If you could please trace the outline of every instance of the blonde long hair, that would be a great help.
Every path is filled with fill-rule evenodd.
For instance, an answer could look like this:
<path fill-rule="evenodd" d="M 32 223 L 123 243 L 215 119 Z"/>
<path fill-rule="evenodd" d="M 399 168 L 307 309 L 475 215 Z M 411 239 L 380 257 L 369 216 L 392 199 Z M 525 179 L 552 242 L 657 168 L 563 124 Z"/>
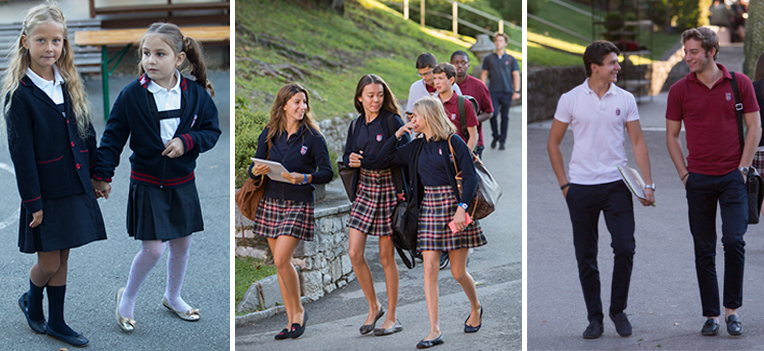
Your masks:
<path fill-rule="evenodd" d="M 306 98 L 306 109 L 303 118 L 299 123 L 306 125 L 311 133 L 314 131 L 322 134 L 318 125 L 310 112 L 310 108 L 309 95 L 305 87 L 300 84 L 292 83 L 283 86 L 278 92 L 277 96 L 272 106 L 270 114 L 270 120 L 266 126 L 270 130 L 266 138 L 270 140 L 276 135 L 285 132 L 287 124 L 286 113 L 283 108 L 293 96 L 301 92 L 305 94 Z"/>
<path fill-rule="evenodd" d="M 204 60 L 201 45 L 194 39 L 190 37 L 184 37 L 178 26 L 174 24 L 157 22 L 152 24 L 142 38 L 139 47 L 138 54 L 141 55 L 145 40 L 153 35 L 157 35 L 171 47 L 176 55 L 182 52 L 186 53 L 186 60 L 191 67 L 190 74 L 194 77 L 196 82 L 201 85 L 210 92 L 211 96 L 215 95 L 213 86 L 207 78 L 206 66 Z M 143 75 L 145 72 L 141 62 L 139 62 L 138 66 L 139 75 Z"/>
<path fill-rule="evenodd" d="M 448 140 L 450 135 L 456 133 L 456 129 L 453 123 L 448 118 L 444 109 L 443 105 L 439 99 L 435 97 L 427 96 L 416 101 L 413 106 L 414 111 L 425 120 L 430 130 L 432 141 Z"/>
<path fill-rule="evenodd" d="M 63 13 L 56 3 L 48 1 L 29 10 L 23 23 L 21 31 L 15 41 L 15 45 L 11 47 L 8 57 L 9 65 L 3 78 L 2 88 L 3 116 L 7 115 L 13 95 L 19 87 L 19 83 L 26 73 L 31 61 L 29 51 L 23 47 L 22 36 L 28 37 L 41 24 L 53 22 L 61 24 L 63 31 L 63 43 L 61 55 L 56 64 L 65 82 L 71 101 L 80 136 L 87 137 L 90 132 L 91 109 L 80 76 L 74 65 L 73 51 L 70 42 Z"/>

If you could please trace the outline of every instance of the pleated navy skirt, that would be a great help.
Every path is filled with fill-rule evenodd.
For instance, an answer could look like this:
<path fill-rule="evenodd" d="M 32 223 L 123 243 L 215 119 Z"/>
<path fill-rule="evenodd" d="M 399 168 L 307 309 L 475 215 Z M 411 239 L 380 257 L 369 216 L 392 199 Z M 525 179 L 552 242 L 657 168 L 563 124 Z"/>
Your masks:
<path fill-rule="evenodd" d="M 138 240 L 159 240 L 166 241 L 186 236 L 199 231 L 203 231 L 204 227 L 199 198 L 195 183 L 179 188 L 157 188 L 131 182 L 128 202 L 127 217 L 127 228 L 128 234 Z"/>
<path fill-rule="evenodd" d="M 62 198 L 48 199 L 43 198 L 43 218 L 41 224 L 34 228 L 28 227 L 32 220 L 32 214 L 27 212 L 21 205 L 19 225 L 19 239 L 18 244 L 20 251 L 26 253 L 47 252 L 78 247 L 94 241 L 107 239 L 102 215 L 96 199 L 92 191 Z"/>

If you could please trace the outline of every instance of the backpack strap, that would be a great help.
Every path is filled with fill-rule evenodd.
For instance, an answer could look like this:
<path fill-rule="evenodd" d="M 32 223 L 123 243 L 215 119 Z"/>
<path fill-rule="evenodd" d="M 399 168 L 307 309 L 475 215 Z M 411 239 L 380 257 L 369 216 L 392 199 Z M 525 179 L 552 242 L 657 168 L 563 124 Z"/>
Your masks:
<path fill-rule="evenodd" d="M 740 148 L 741 156 L 744 148 L 744 144 L 743 119 L 743 105 L 740 100 L 737 82 L 735 76 L 735 71 L 730 72 L 732 78 L 731 81 L 731 85 L 735 99 L 735 108 L 737 116 L 737 123 L 739 136 Z"/>
<path fill-rule="evenodd" d="M 458 95 L 457 98 L 458 102 L 458 106 L 460 118 L 461 125 L 460 126 L 462 134 L 463 135 L 468 139 L 469 138 L 469 134 L 467 128 L 466 114 L 465 107 L 465 99 L 462 95 Z"/>

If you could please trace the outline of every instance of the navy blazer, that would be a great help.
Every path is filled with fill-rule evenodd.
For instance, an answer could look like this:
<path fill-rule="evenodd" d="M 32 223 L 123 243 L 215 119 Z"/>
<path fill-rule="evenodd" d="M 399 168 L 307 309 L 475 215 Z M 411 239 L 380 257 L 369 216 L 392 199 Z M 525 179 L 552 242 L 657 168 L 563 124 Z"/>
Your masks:
<path fill-rule="evenodd" d="M 255 158 L 266 159 L 281 163 L 288 171 L 312 175 L 312 182 L 304 185 L 272 181 L 267 181 L 264 195 L 270 198 L 314 203 L 314 184 L 324 184 L 332 181 L 333 171 L 329 158 L 329 154 L 324 136 L 318 131 L 308 128 L 305 124 L 301 124 L 297 132 L 290 138 L 299 138 L 298 142 L 291 143 L 288 151 L 283 154 L 273 147 L 268 158 L 268 147 L 266 141 L 269 130 L 269 126 L 265 128 L 258 138 L 258 144 Z M 254 179 L 258 179 L 263 176 L 254 177 L 252 173 L 254 161 L 248 170 L 249 176 Z"/>
<path fill-rule="evenodd" d="M 212 99 L 203 86 L 182 76 L 180 84 L 181 94 L 181 119 L 174 137 L 179 137 L 183 142 L 185 151 L 181 157 L 171 158 L 161 155 L 165 147 L 161 139 L 159 124 L 152 113 L 149 100 L 153 98 L 148 91 L 149 76 L 145 74 L 129 84 L 121 91 L 114 104 L 98 150 L 98 162 L 93 179 L 110 181 L 120 160 L 120 155 L 129 136 L 131 149 L 134 153 L 130 156 L 131 168 L 131 181 L 153 187 L 177 188 L 192 184 L 195 177 L 194 171 L 199 154 L 212 148 L 216 143 L 221 133 L 218 124 L 218 111 Z"/>
<path fill-rule="evenodd" d="M 374 170 L 394 168 L 392 172 L 399 172 L 404 183 L 401 185 L 406 191 L 407 183 L 408 170 L 407 166 L 395 167 L 385 160 L 382 160 L 379 155 L 375 155 L 364 153 L 361 162 L 361 168 Z M 360 114 L 356 119 L 352 120 L 349 126 L 343 158 L 343 162 L 347 167 L 349 164 L 349 157 L 351 153 L 360 151 L 356 147 L 356 138 L 360 131 L 361 125 L 365 120 L 365 114 Z M 377 118 L 383 118 L 382 129 L 387 132 L 384 135 L 385 140 L 390 138 L 395 139 L 394 133 L 405 124 L 400 116 L 386 110 L 382 110 Z M 352 199 L 356 197 L 357 185 L 360 178 L 359 173 L 359 168 L 352 168 L 354 172 L 352 180 Z M 402 146 L 410 142 L 410 137 L 407 132 L 396 144 L 396 146 Z M 393 124 L 395 129 L 390 131 L 388 118 L 393 118 Z"/>
<path fill-rule="evenodd" d="M 470 204 L 476 193 L 478 185 L 478 176 L 475 169 L 472 154 L 463 139 L 452 133 L 449 137 L 454 150 L 454 156 L 458 169 L 462 172 L 463 186 L 463 195 L 459 196 L 458 189 L 455 178 L 456 174 L 453 164 L 450 159 L 450 152 L 441 154 L 453 193 L 458 202 Z M 410 191 L 411 201 L 415 201 L 417 208 L 421 208 L 421 202 L 424 197 L 424 188 L 421 183 L 416 167 L 422 147 L 426 141 L 422 138 L 417 138 L 402 147 L 396 147 L 395 138 L 390 138 L 383 147 L 380 157 L 393 164 L 408 165 L 410 170 Z M 432 141 L 439 144 L 443 150 L 449 150 L 448 140 Z"/>
<path fill-rule="evenodd" d="M 14 165 L 19 192 L 22 200 L 22 204 L 28 213 L 33 213 L 43 209 L 42 199 L 59 198 L 84 193 L 93 193 L 91 181 L 91 165 L 94 165 L 97 158 L 95 132 L 92 125 L 88 125 L 87 134 L 84 138 L 80 135 L 66 85 L 62 85 L 65 112 L 62 114 L 47 94 L 36 86 L 28 77 L 24 76 L 10 101 L 10 108 L 6 118 L 9 149 Z"/>

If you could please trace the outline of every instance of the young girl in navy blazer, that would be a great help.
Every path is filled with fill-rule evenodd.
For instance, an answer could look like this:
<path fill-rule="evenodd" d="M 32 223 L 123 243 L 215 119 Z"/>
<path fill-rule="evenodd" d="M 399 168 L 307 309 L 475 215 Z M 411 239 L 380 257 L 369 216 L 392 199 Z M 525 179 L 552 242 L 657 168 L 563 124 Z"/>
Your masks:
<path fill-rule="evenodd" d="M 438 276 L 441 250 L 449 253 L 452 275 L 462 287 L 470 302 L 470 313 L 464 325 L 464 332 L 469 333 L 478 332 L 482 323 L 482 306 L 479 301 L 473 278 L 465 269 L 469 249 L 485 245 L 486 241 L 479 224 L 475 221 L 468 225 L 466 221 L 466 213 L 477 189 L 478 179 L 470 150 L 461 138 L 455 135 L 455 127 L 447 118 L 442 104 L 437 98 L 425 97 L 415 102 L 413 119 L 394 134 L 399 139 L 411 130 L 422 135 L 406 145 L 396 149 L 396 140 L 392 138 L 386 142 L 381 152 L 382 158 L 396 164 L 405 164 L 409 166 L 411 183 L 410 200 L 414 202 L 419 210 L 419 218 L 417 234 L 417 249 L 423 252 L 424 287 L 430 325 L 429 335 L 417 344 L 417 348 L 429 348 L 443 343 L 438 317 Z M 463 192 L 460 198 L 455 178 L 454 162 L 462 173 L 463 181 Z M 454 222 L 455 232 L 450 231 L 448 224 Z M 449 145 L 454 149 L 452 156 Z"/>
<path fill-rule="evenodd" d="M 18 245 L 22 253 L 37 253 L 37 261 L 30 270 L 30 289 L 22 295 L 18 302 L 30 327 L 38 333 L 61 339 L 74 346 L 84 346 L 89 342 L 85 337 L 71 329 L 64 321 L 64 305 L 70 249 L 106 238 L 103 220 L 91 183 L 92 167 L 97 158 L 95 132 L 90 121 L 90 110 L 81 80 L 73 64 L 72 51 L 62 11 L 55 5 L 46 3 L 30 9 L 23 23 L 21 33 L 11 50 L 9 64 L 3 82 L 3 113 L 8 135 L 8 144 L 16 175 L 21 201 Z M 44 288 L 48 291 L 49 309 L 48 322 L 44 318 L 42 304 Z"/>
<path fill-rule="evenodd" d="M 300 337 L 303 333 L 308 316 L 301 303 L 298 275 L 291 262 L 294 251 L 301 240 L 313 241 L 314 232 L 314 184 L 324 184 L 331 181 L 333 174 L 325 139 L 310 112 L 308 91 L 301 84 L 287 84 L 280 89 L 270 112 L 270 120 L 259 137 L 255 158 L 266 159 L 281 163 L 291 173 L 280 173 L 289 183 L 271 180 L 266 182 L 264 194 L 256 212 L 253 228 L 255 234 L 266 237 L 276 265 L 279 285 L 288 320 L 287 326 L 274 337 L 278 340 Z M 258 181 L 271 171 L 267 165 L 253 163 L 248 170 L 250 177 Z"/>
<path fill-rule="evenodd" d="M 133 331 L 135 327 L 134 308 L 140 287 L 163 254 L 166 242 L 170 242 L 166 290 L 162 299 L 163 305 L 182 319 L 188 321 L 200 320 L 199 310 L 190 306 L 180 296 L 188 260 L 192 233 L 204 230 L 200 203 L 195 183 L 195 169 L 197 157 L 214 146 L 220 135 L 217 110 L 210 96 L 215 91 L 208 80 L 200 46 L 194 39 L 184 36 L 176 25 L 168 23 L 154 23 L 141 40 L 139 51 L 142 59 L 139 68 L 140 77 L 124 88 L 115 101 L 98 150 L 99 157 L 94 177 L 98 188 L 108 193 L 112 176 L 119 163 L 122 150 L 129 137 L 132 152 L 129 196 L 127 212 L 127 230 L 129 235 L 142 242 L 142 248 L 134 258 L 126 286 L 117 291 L 115 317 L 123 331 Z M 193 81 L 181 75 L 179 67 L 187 60 L 190 64 Z"/>
<path fill-rule="evenodd" d="M 349 224 L 349 254 L 356 276 L 369 304 L 369 312 L 366 320 L 359 330 L 362 335 L 373 331 L 376 336 L 390 335 L 402 330 L 402 325 L 397 319 L 396 309 L 398 301 L 399 274 L 395 260 L 395 248 L 391 239 L 392 229 L 391 217 L 398 202 L 393 172 L 398 172 L 398 178 L 401 183 L 404 178 L 403 167 L 391 169 L 390 165 L 379 158 L 379 151 L 387 140 L 404 124 L 394 95 L 382 78 L 374 74 L 367 74 L 360 79 L 357 86 L 354 102 L 356 109 L 360 114 L 349 126 L 345 152 L 343 158 L 346 166 L 357 169 L 353 177 L 355 196 L 351 210 Z M 366 239 L 368 235 L 379 236 L 379 258 L 384 270 L 387 295 L 388 316 L 380 328 L 375 329 L 376 323 L 386 312 L 377 298 L 370 269 L 365 258 Z M 410 140 L 406 134 L 398 144 L 403 145 Z"/>

